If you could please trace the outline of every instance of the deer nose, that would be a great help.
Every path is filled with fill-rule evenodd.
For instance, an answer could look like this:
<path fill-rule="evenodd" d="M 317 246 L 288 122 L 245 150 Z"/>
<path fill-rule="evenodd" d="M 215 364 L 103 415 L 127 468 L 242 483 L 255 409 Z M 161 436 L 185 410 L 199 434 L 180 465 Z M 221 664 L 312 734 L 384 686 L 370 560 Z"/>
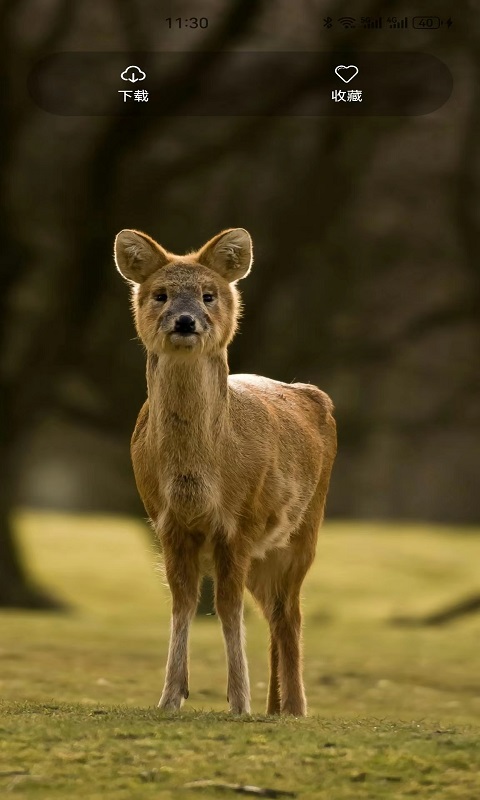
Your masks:
<path fill-rule="evenodd" d="M 191 333 L 195 332 L 195 321 L 194 317 L 189 314 L 182 314 L 176 319 L 175 324 L 174 331 L 180 333 Z"/>

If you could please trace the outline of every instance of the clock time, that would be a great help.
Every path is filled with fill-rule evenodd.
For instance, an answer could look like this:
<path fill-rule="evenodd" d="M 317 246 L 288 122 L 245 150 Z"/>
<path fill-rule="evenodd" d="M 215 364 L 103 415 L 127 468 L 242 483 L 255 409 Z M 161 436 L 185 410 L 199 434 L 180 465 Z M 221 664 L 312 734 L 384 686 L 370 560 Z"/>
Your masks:
<path fill-rule="evenodd" d="M 204 17 L 199 18 L 197 17 L 186 18 L 182 19 L 181 17 L 175 18 L 168 17 L 165 21 L 167 22 L 169 29 L 175 29 L 188 28 L 197 29 L 195 28 L 206 29 L 208 26 L 208 18 Z"/>

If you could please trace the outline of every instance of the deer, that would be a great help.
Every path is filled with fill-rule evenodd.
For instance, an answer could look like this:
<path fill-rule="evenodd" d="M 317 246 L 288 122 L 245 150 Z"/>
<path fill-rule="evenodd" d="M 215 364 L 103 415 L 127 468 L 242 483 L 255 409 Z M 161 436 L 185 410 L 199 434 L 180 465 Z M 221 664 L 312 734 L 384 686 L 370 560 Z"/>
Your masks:
<path fill-rule="evenodd" d="M 197 607 L 202 575 L 210 574 L 214 577 L 216 613 L 221 622 L 227 662 L 227 701 L 233 714 L 250 714 L 250 692 L 243 617 L 244 592 L 247 587 L 268 622 L 270 637 L 270 669 L 266 713 L 305 716 L 307 708 L 302 672 L 302 622 L 300 588 L 314 559 L 336 448 L 336 429 L 331 398 L 314 385 L 282 382 L 251 374 L 230 375 L 226 351 L 237 329 L 242 304 L 236 284 L 250 273 L 253 259 L 252 239 L 244 228 L 224 229 L 197 251 L 181 256 L 169 252 L 144 232 L 124 229 L 115 238 L 114 256 L 117 269 L 131 286 L 135 328 L 146 351 L 147 398 L 140 411 L 131 441 L 131 457 L 138 490 L 163 552 L 164 569 L 172 600 L 170 634 L 164 686 L 158 708 L 177 711 L 189 694 L 188 632 Z"/>

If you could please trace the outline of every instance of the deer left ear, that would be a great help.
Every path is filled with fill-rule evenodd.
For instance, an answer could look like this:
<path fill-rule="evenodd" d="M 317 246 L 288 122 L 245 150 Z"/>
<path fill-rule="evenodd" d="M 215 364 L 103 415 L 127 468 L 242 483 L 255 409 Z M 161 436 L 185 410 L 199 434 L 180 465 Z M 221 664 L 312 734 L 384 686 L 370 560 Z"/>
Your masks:
<path fill-rule="evenodd" d="M 198 261 L 219 274 L 231 283 L 243 278 L 249 273 L 253 259 L 252 241 L 248 232 L 242 228 L 225 230 L 209 241 L 197 254 Z"/>

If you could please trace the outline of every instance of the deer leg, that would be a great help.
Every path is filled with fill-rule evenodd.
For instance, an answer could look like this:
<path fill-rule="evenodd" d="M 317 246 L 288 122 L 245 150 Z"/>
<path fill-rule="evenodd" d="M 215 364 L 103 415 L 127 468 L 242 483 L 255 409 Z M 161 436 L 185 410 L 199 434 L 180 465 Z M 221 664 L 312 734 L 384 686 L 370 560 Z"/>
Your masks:
<path fill-rule="evenodd" d="M 274 551 L 265 560 L 252 562 L 247 579 L 247 586 L 253 597 L 260 607 L 269 625 L 270 631 L 270 648 L 269 655 L 270 669 L 266 713 L 271 715 L 280 713 L 279 661 L 278 641 L 275 628 L 272 623 L 273 607 L 275 596 L 275 583 L 272 577 L 278 570 L 277 555 Z"/>
<path fill-rule="evenodd" d="M 280 714 L 280 700 L 279 677 L 279 664 L 278 643 L 274 633 L 271 629 L 270 638 L 270 672 L 267 702 L 267 714 Z"/>
<path fill-rule="evenodd" d="M 247 566 L 247 560 L 234 551 L 227 543 L 222 541 L 216 545 L 214 553 L 216 578 L 215 583 L 215 602 L 218 615 L 221 621 L 226 650 L 228 678 L 227 683 L 227 697 L 232 713 L 250 713 L 250 691 L 247 658 L 246 658 L 243 616 L 243 598 Z"/>
<path fill-rule="evenodd" d="M 318 491 L 313 500 L 306 518 L 296 534 L 291 538 L 288 565 L 282 572 L 281 581 L 277 578 L 275 583 L 276 591 L 272 598 L 271 611 L 269 619 L 272 632 L 278 648 L 278 665 L 280 696 L 281 700 L 280 707 L 281 713 L 303 716 L 307 714 L 307 707 L 302 674 L 302 620 L 300 600 L 300 591 L 304 578 L 314 559 L 317 536 L 323 513 L 325 495 L 324 491 Z M 282 591 L 277 590 L 281 585 Z"/>
<path fill-rule="evenodd" d="M 198 554 L 199 546 L 190 534 L 183 536 L 163 538 L 163 545 L 166 573 L 172 597 L 171 629 L 164 687 L 159 704 L 160 709 L 179 709 L 184 699 L 188 698 L 189 693 L 188 676 L 188 640 L 190 624 L 195 613 L 198 600 L 200 575 Z"/>
<path fill-rule="evenodd" d="M 301 622 L 300 599 L 298 593 L 288 598 L 277 599 L 272 618 L 272 626 L 274 630 L 278 648 L 278 661 L 281 705 L 280 712 L 299 716 L 306 716 L 306 701 L 302 676 Z"/>

